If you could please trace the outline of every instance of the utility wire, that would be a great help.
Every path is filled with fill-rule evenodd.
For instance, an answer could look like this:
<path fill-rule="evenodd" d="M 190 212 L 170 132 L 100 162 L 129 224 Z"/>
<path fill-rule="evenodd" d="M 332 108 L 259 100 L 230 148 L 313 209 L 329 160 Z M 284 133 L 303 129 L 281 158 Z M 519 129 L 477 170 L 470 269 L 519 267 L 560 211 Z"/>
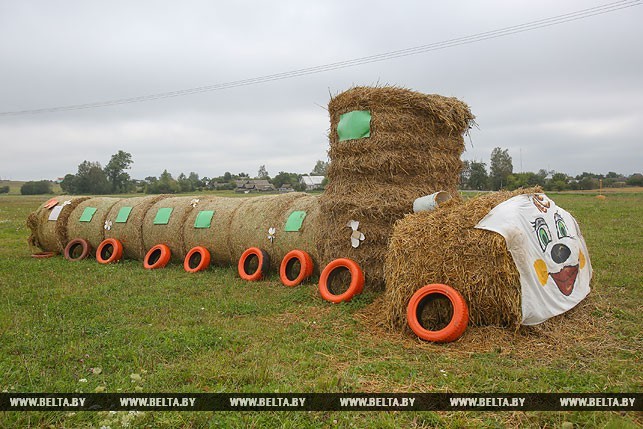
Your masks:
<path fill-rule="evenodd" d="M 174 91 L 96 102 L 27 110 L 0 112 L 0 116 L 14 116 L 96 108 L 149 101 L 233 88 L 264 83 L 320 73 L 378 62 L 465 45 L 548 27 L 601 15 L 640 5 L 643 0 L 621 0 L 615 2 L 577 11 L 490 31 L 434 43 L 338 62 L 285 72 L 229 82 Z"/>

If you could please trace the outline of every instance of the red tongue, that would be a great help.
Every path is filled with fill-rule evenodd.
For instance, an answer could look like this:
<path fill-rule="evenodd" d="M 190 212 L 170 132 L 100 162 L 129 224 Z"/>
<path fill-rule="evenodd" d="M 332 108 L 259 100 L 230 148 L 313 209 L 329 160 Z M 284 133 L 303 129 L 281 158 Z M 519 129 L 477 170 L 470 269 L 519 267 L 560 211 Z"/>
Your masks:
<path fill-rule="evenodd" d="M 574 266 L 567 266 L 557 273 L 550 274 L 552 278 L 563 295 L 568 296 L 570 295 L 573 289 L 573 286 L 578 273 L 578 265 Z"/>

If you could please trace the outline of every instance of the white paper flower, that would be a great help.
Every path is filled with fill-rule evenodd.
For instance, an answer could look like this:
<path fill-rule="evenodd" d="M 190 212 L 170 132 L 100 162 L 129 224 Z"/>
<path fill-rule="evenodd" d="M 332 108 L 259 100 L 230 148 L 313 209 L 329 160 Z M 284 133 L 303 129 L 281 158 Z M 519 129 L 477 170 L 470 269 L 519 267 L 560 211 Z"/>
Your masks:
<path fill-rule="evenodd" d="M 111 220 L 106 220 L 104 225 L 104 229 L 107 230 L 111 230 L 111 228 L 113 224 Z"/>
<path fill-rule="evenodd" d="M 192 207 L 196 207 L 198 204 L 200 200 L 195 198 L 196 199 L 192 199 L 190 203 Z"/>
<path fill-rule="evenodd" d="M 270 227 L 268 231 L 268 239 L 269 239 L 272 244 L 275 238 L 276 230 L 274 227 Z"/>
<path fill-rule="evenodd" d="M 64 207 L 64 206 L 72 204 L 71 200 L 67 200 L 63 202 L 62 206 Z"/>
<path fill-rule="evenodd" d="M 360 242 L 365 240 L 365 238 L 364 234 L 359 231 L 358 232 L 359 225 L 359 221 L 351 220 L 347 223 L 347 225 L 346 226 L 351 228 L 352 229 L 351 238 L 351 244 L 353 248 L 355 248 L 359 247 L 360 243 Z"/>

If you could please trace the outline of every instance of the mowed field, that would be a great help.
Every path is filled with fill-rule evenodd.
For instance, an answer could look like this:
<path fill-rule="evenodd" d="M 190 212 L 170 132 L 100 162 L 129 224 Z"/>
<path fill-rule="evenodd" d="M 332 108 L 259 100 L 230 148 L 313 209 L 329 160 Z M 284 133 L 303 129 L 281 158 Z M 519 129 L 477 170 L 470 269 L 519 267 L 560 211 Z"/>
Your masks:
<path fill-rule="evenodd" d="M 72 264 L 61 257 L 39 260 L 30 257 L 26 216 L 48 197 L 0 196 L 0 391 L 17 392 L 484 392 L 507 393 L 538 392 L 641 392 L 643 384 L 641 365 L 643 282 L 643 193 L 610 193 L 603 201 L 590 194 L 549 194 L 558 204 L 576 216 L 587 242 L 594 271 L 591 294 L 578 308 L 544 326 L 516 331 L 497 327 L 470 327 L 458 342 L 442 345 L 424 343 L 410 336 L 387 332 L 380 327 L 376 294 L 367 292 L 348 304 L 332 305 L 318 297 L 316 280 L 296 288 L 283 287 L 275 273 L 259 284 L 240 281 L 234 267 L 218 267 L 188 275 L 178 263 L 158 271 L 146 271 L 138 260 L 103 267 L 91 259 Z M 635 413 L 587 412 L 192 412 L 101 413 L 91 412 L 5 412 L 0 415 L 0 427 L 251 427 L 315 428 L 320 427 L 417 428 L 508 427 L 641 427 L 643 420 Z"/>

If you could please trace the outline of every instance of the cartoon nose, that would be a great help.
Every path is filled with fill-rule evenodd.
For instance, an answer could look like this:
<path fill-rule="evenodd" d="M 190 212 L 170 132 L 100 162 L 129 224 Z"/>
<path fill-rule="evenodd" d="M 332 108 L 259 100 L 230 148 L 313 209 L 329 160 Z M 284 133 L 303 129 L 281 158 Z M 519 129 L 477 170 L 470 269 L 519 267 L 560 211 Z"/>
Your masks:
<path fill-rule="evenodd" d="M 562 244 L 557 244 L 552 247 L 551 253 L 552 259 L 557 263 L 562 263 L 567 260 L 571 253 L 570 249 L 566 245 Z"/>

